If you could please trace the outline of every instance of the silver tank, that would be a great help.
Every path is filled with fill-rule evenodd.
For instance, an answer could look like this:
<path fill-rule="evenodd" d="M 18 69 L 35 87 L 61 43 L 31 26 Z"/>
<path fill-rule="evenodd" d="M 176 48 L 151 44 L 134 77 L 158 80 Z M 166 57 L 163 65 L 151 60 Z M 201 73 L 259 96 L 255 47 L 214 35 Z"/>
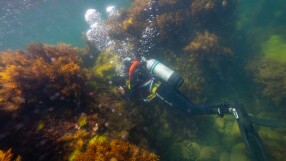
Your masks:
<path fill-rule="evenodd" d="M 154 59 L 149 59 L 151 60 L 147 60 L 147 68 L 150 72 L 151 74 L 156 76 L 156 77 L 160 78 L 166 82 L 168 82 L 169 79 L 174 72 L 174 71 L 158 61 Z"/>

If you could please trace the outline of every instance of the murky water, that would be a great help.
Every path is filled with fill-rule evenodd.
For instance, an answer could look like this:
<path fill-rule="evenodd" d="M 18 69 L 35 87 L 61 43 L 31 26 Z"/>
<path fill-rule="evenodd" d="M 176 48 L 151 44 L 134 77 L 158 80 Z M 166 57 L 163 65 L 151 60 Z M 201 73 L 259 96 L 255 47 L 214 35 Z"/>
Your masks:
<path fill-rule="evenodd" d="M 121 7 L 125 7 L 130 5 L 125 0 L 113 2 L 114 1 L 105 1 L 101 0 L 97 1 L 78 1 L 74 0 L 68 1 L 44 0 L 39 1 L 29 0 L 21 1 L 8 1 L 10 2 L 1 1 L 0 20 L 0 49 L 4 50 L 7 49 L 16 49 L 25 48 L 25 46 L 31 42 L 38 41 L 54 44 L 61 42 L 66 42 L 76 46 L 83 47 L 84 43 L 82 39 L 82 34 L 87 30 L 88 26 L 84 20 L 85 11 L 90 8 L 94 8 L 104 13 L 103 16 L 106 17 L 105 8 L 110 5 L 115 5 Z"/>
<path fill-rule="evenodd" d="M 89 47 L 78 51 L 69 50 L 65 47 L 59 48 L 32 46 L 28 48 L 30 57 L 15 55 L 16 59 L 25 60 L 21 63 L 5 57 L 6 52 L 2 53 L 0 73 L 0 109 L 4 111 L 0 125 L 0 150 L 12 149 L 15 154 L 22 156 L 22 160 L 37 159 L 35 160 L 67 159 L 71 160 L 90 155 L 98 156 L 97 152 L 86 154 L 91 143 L 102 136 L 111 139 L 124 140 L 155 153 L 164 161 L 182 161 L 186 160 L 203 161 L 239 161 L 256 160 L 242 137 L 236 119 L 240 118 L 234 110 L 232 115 L 227 115 L 222 118 L 215 115 L 199 116 L 190 116 L 188 112 L 177 111 L 169 107 L 171 103 L 167 100 L 155 99 L 149 103 L 129 100 L 117 94 L 124 91 L 117 92 L 112 77 L 121 60 L 127 57 L 134 59 L 157 59 L 161 62 L 181 75 L 185 81 L 180 90 L 193 104 L 214 104 L 239 102 L 251 116 L 285 121 L 286 91 L 285 79 L 286 53 L 286 3 L 282 0 L 273 1 L 261 0 L 238 1 L 234 0 L 184 0 L 180 1 L 158 0 L 111 1 L 97 0 L 92 1 L 66 0 L 62 1 L 50 0 L 35 1 L 31 0 L 0 1 L 0 51 L 22 49 L 32 42 L 47 43 L 53 45 L 63 42 L 79 48 Z M 268 160 L 279 161 L 285 160 L 286 126 L 277 128 L 254 126 L 262 140 Z M 34 154 L 22 148 L 26 146 L 34 148 L 40 147 Z M 15 142 L 22 136 L 27 139 L 16 146 Z M 80 53 L 80 58 L 72 57 L 66 53 Z M 88 95 L 86 104 L 82 103 L 80 97 Z M 282 123 L 268 120 L 266 124 L 276 125 Z M 24 128 L 36 130 L 25 135 Z M 52 74 L 38 74 L 39 69 Z M 75 91 L 69 100 L 66 93 Z M 42 90 L 35 98 L 31 93 Z M 43 58 L 37 58 L 37 52 L 44 54 Z M 59 73 L 55 70 L 47 68 L 59 68 Z M 26 77 L 34 75 L 36 80 Z M 47 80 L 46 84 L 36 83 Z M 121 159 L 110 157 L 112 161 Z M 45 93 L 57 93 L 50 96 Z M 81 66 L 88 68 L 81 71 Z M 69 64 L 59 64 L 65 62 L 64 58 Z M 31 108 L 31 112 L 24 110 Z M 45 149 L 42 145 L 47 145 Z M 86 85 L 89 89 L 85 90 Z"/>

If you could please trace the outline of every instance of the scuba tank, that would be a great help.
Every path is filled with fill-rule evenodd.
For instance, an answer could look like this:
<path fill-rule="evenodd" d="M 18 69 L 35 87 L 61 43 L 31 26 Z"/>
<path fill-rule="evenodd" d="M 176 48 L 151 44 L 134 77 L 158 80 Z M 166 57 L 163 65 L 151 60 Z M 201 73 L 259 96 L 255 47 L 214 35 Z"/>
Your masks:
<path fill-rule="evenodd" d="M 166 66 L 158 61 L 159 60 L 151 59 L 150 60 L 146 60 L 146 64 L 147 68 L 150 72 L 150 74 L 163 81 L 167 83 L 171 86 L 175 88 L 179 88 L 183 83 L 184 81 L 182 77 L 171 69 Z"/>

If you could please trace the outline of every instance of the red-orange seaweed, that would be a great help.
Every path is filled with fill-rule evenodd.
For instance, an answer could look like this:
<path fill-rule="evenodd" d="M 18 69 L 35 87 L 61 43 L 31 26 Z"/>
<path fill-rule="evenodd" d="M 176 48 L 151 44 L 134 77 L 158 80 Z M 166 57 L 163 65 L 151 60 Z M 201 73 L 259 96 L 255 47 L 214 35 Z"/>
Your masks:
<path fill-rule="evenodd" d="M 0 82 L 2 86 L 0 88 L 0 105 L 17 107 L 24 103 L 41 103 L 55 101 L 68 101 L 72 102 L 74 101 L 79 102 L 85 88 L 85 80 L 86 78 L 84 73 L 80 66 L 82 61 L 78 55 L 78 51 L 76 48 L 72 48 L 68 45 L 64 44 L 59 44 L 56 46 L 47 45 L 45 44 L 35 43 L 29 45 L 27 48 L 28 52 L 20 51 L 13 51 L 9 50 L 0 53 Z"/>

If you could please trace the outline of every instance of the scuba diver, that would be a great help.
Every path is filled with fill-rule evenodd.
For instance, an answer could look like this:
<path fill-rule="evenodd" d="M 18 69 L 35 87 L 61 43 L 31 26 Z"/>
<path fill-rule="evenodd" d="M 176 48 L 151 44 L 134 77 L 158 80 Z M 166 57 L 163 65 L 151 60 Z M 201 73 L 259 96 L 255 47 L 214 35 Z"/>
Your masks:
<path fill-rule="evenodd" d="M 119 92 L 125 96 L 128 100 L 134 101 L 138 99 L 148 102 L 152 101 L 153 99 L 157 97 L 172 107 L 186 112 L 192 115 L 199 115 L 216 114 L 222 118 L 226 114 L 231 114 L 234 116 L 238 123 L 241 135 L 247 148 L 250 152 L 253 161 L 267 161 L 269 160 L 265 152 L 265 149 L 261 138 L 253 125 L 254 124 L 271 127 L 280 127 L 285 126 L 284 122 L 276 120 L 267 120 L 248 115 L 243 105 L 237 103 L 233 104 L 229 104 L 199 105 L 195 105 L 189 100 L 179 91 L 179 87 L 183 84 L 184 80 L 181 76 L 157 60 L 153 59 L 148 60 L 144 57 L 139 60 L 134 60 L 128 57 L 123 60 L 121 66 L 121 74 L 119 77 L 115 77 L 114 82 L 115 86 L 117 83 Z"/>

